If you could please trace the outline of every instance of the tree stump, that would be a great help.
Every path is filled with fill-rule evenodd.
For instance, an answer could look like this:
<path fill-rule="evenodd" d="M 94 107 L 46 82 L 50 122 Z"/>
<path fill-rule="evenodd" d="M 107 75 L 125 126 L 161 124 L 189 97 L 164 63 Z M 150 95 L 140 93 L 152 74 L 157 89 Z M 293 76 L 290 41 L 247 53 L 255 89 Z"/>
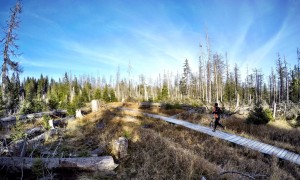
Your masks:
<path fill-rule="evenodd" d="M 83 116 L 81 110 L 82 109 L 78 109 L 77 111 L 76 109 L 76 118 L 80 118 L 79 119 L 83 118 Z"/>
<path fill-rule="evenodd" d="M 127 156 L 128 144 L 128 140 L 124 137 L 119 137 L 119 139 L 114 141 L 113 146 L 112 152 L 116 157 L 117 159 L 121 159 Z"/>
<path fill-rule="evenodd" d="M 99 111 L 100 105 L 100 101 L 98 100 L 92 100 L 91 104 L 92 108 L 92 112 L 96 112 Z"/>
<path fill-rule="evenodd" d="M 52 129 L 54 129 L 53 120 L 52 119 L 48 121 L 49 125 L 51 128 Z"/>

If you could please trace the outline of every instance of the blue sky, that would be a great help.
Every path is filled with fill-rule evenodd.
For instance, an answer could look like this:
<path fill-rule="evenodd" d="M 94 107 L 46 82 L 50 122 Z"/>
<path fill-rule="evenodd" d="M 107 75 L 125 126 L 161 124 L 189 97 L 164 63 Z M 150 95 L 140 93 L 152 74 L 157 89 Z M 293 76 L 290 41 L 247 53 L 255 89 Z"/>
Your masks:
<path fill-rule="evenodd" d="M 200 0 L 196 1 L 166 0 L 111 0 L 107 1 L 97 0 L 62 0 L 58 1 L 40 0 L 23 0 L 23 11 L 20 17 L 22 21 L 18 33 L 21 56 L 15 59 L 20 62 L 24 69 L 22 77 L 31 76 L 39 77 L 41 73 L 55 78 L 62 77 L 65 71 L 77 75 L 86 74 L 103 76 L 115 75 L 119 65 L 122 76 L 127 76 L 129 61 L 132 67 L 132 74 L 137 77 L 140 73 L 153 78 L 159 73 L 169 71 L 181 73 L 184 60 L 188 59 L 193 70 L 196 72 L 200 53 L 199 43 L 204 43 L 206 31 L 209 35 L 212 51 L 223 55 L 227 52 L 231 69 L 236 62 L 240 70 L 242 77 L 246 74 L 246 66 L 250 70 L 254 68 L 261 68 L 265 75 L 268 75 L 272 66 L 274 67 L 278 52 L 285 57 L 290 66 L 296 64 L 297 59 L 296 50 L 300 45 L 300 10 L 300 1 L 296 0 Z M 0 0 L 0 25 L 5 27 L 5 21 L 9 16 L 8 10 L 15 4 L 15 0 Z"/>

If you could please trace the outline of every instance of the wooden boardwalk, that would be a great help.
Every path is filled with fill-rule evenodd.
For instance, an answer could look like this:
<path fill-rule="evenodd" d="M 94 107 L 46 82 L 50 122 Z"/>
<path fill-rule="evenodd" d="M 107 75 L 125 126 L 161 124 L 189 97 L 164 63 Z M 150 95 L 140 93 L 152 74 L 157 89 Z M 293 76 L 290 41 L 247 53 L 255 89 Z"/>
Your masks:
<path fill-rule="evenodd" d="M 144 115 L 158 119 L 164 120 L 164 121 L 183 126 L 194 130 L 200 132 L 219 138 L 239 145 L 258 151 L 264 153 L 264 154 L 273 155 L 281 159 L 283 159 L 297 164 L 300 165 L 300 155 L 284 149 L 280 148 L 264 143 L 246 138 L 236 135 L 216 130 L 216 132 L 212 132 L 212 129 L 208 127 L 196 124 L 195 124 L 185 121 L 173 118 L 174 117 L 166 117 L 158 115 L 147 113 L 143 113 Z M 125 108 L 120 109 L 138 112 L 138 111 Z"/>

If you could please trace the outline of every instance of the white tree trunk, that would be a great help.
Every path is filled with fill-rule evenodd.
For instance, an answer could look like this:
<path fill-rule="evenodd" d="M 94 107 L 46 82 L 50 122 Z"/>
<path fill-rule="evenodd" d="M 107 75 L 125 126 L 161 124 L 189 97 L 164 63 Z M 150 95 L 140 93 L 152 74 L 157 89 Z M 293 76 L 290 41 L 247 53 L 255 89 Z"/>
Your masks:
<path fill-rule="evenodd" d="M 99 100 L 92 100 L 91 103 L 92 108 L 92 112 L 96 112 L 99 111 L 100 107 L 100 103 Z"/>
<path fill-rule="evenodd" d="M 46 168 L 50 170 L 58 168 L 61 169 L 70 168 L 79 170 L 92 171 L 100 171 L 109 172 L 114 170 L 118 165 L 116 164 L 111 156 L 103 156 L 102 157 L 98 157 L 76 158 L 44 158 L 14 157 L 0 157 L 0 166 L 13 167 L 19 169 L 23 168 L 28 170 L 32 168 L 36 162 L 41 161 Z"/>
<path fill-rule="evenodd" d="M 273 117 L 275 120 L 276 110 L 276 102 L 274 102 L 273 105 Z"/>

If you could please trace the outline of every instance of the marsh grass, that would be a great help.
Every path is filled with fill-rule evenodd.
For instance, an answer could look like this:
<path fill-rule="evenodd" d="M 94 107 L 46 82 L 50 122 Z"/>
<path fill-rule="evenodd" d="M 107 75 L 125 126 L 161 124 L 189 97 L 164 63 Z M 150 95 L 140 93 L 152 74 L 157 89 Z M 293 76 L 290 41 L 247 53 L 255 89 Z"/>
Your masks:
<path fill-rule="evenodd" d="M 248 138 L 257 140 L 289 150 L 296 153 L 300 154 L 300 130 L 290 127 L 286 121 L 280 120 L 272 122 L 270 121 L 267 125 L 262 125 L 246 124 L 245 118 L 236 116 L 229 116 L 231 117 L 222 118 L 221 123 L 227 127 L 227 132 L 242 136 Z M 212 119 L 210 114 L 198 114 L 182 113 L 179 118 L 196 124 L 200 124 L 208 126 Z"/>
<path fill-rule="evenodd" d="M 129 140 L 128 157 L 117 161 L 120 163 L 116 171 L 116 175 L 111 177 L 105 177 L 95 174 L 85 174 L 84 177 L 96 179 L 201 179 L 202 175 L 209 179 L 240 179 L 244 178 L 235 174 L 227 174 L 220 177 L 220 173 L 226 171 L 237 171 L 254 175 L 257 174 L 266 175 L 268 179 L 300 179 L 299 166 L 287 162 L 281 161 L 274 157 L 266 156 L 260 153 L 192 130 L 179 126 L 175 126 L 163 121 L 143 116 L 141 113 L 133 112 L 121 111 L 114 108 L 102 108 L 100 112 L 90 114 L 80 120 L 79 119 L 69 123 L 64 138 L 64 151 L 88 152 L 94 148 L 99 147 L 103 148 L 105 151 L 104 155 L 111 155 L 111 147 L 113 140 L 117 139 L 121 136 L 126 136 Z M 210 120 L 209 115 L 202 115 L 188 114 L 185 118 L 195 123 L 200 123 L 209 124 Z M 232 125 L 231 130 L 237 133 L 245 132 L 243 125 Z M 225 121 L 226 125 L 237 124 L 232 122 L 236 119 Z M 101 128 L 97 127 L 98 122 L 105 125 Z M 89 155 L 87 152 L 82 155 Z"/>

